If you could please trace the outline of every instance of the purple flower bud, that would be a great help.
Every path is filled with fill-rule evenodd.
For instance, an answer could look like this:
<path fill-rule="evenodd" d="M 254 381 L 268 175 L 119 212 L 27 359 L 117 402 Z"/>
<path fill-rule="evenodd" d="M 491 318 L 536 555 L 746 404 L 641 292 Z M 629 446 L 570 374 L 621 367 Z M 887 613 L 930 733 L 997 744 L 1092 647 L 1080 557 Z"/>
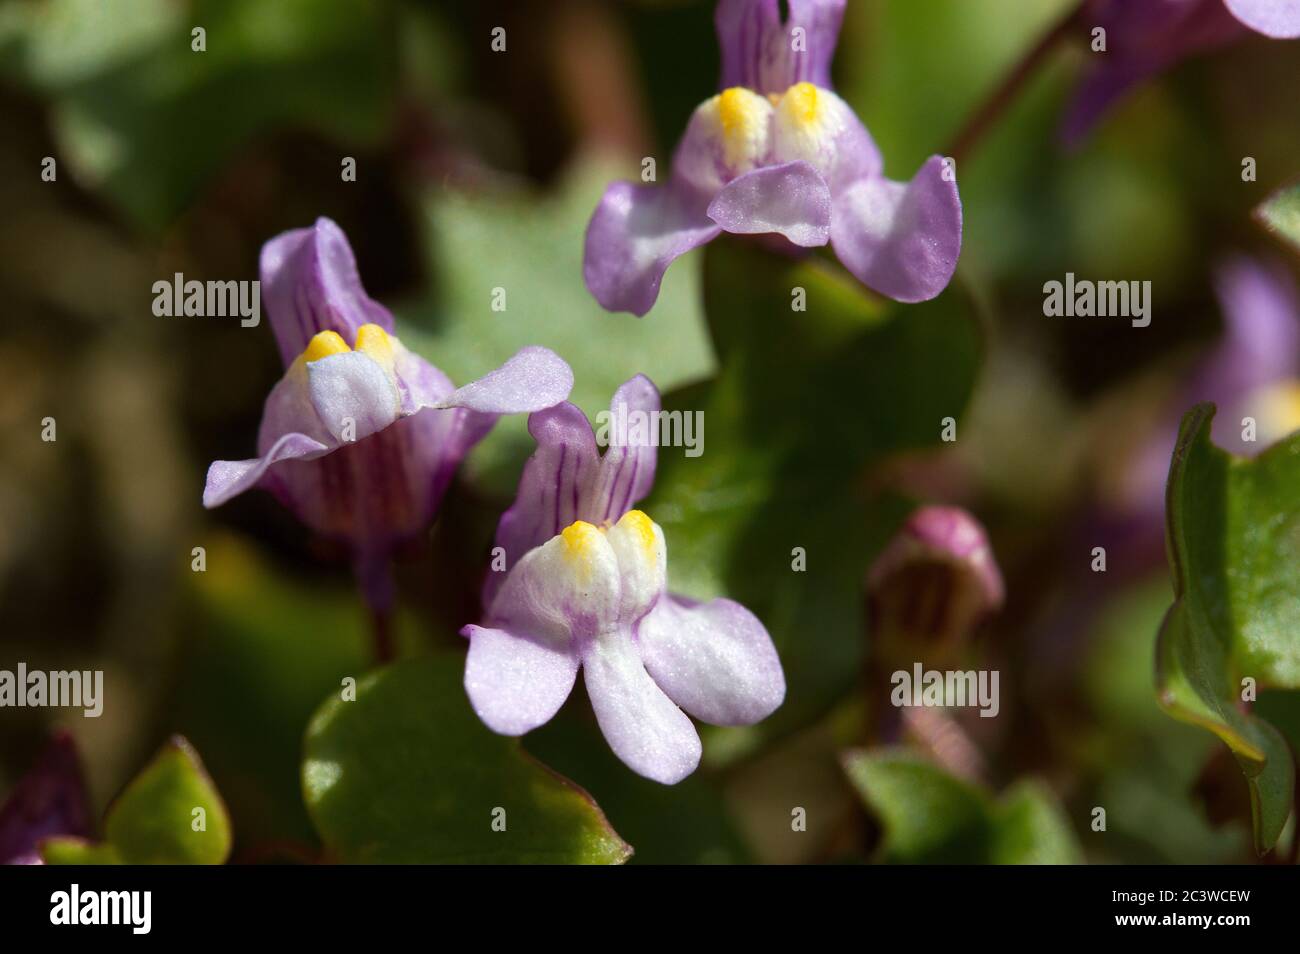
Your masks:
<path fill-rule="evenodd" d="M 42 864 L 38 846 L 43 839 L 54 836 L 88 837 L 91 833 L 91 816 L 77 750 L 70 734 L 60 731 L 54 737 L 32 770 L 20 780 L 0 810 L 0 864 Z"/>
<path fill-rule="evenodd" d="M 207 476 L 203 505 L 213 508 L 255 486 L 269 490 L 315 532 L 346 542 L 353 552 L 362 585 L 373 607 L 388 608 L 387 565 L 392 548 L 428 527 L 460 461 L 502 414 L 535 411 L 563 401 L 572 387 L 572 374 L 566 363 L 545 347 L 525 347 L 498 369 L 459 389 L 436 367 L 406 349 L 394 334 L 391 314 L 364 293 L 348 241 L 335 222 L 322 218 L 311 228 L 288 232 L 266 243 L 260 266 L 269 315 L 287 371 L 266 399 L 254 460 L 213 462 Z"/>
<path fill-rule="evenodd" d="M 930 158 L 908 184 L 885 178 L 879 149 L 849 106 L 830 89 L 830 65 L 846 0 L 788 0 L 789 16 L 783 23 L 778 0 L 720 0 L 715 20 L 722 52 L 722 91 L 698 106 L 675 153 L 671 177 L 662 188 L 614 182 L 607 190 L 587 227 L 583 278 L 602 307 L 644 315 L 655 303 L 664 273 L 674 259 L 722 234 L 776 234 L 798 247 L 832 246 L 845 267 L 870 288 L 903 302 L 923 301 L 941 293 L 953 275 L 961 247 L 962 209 L 953 172 L 938 155 Z"/>
<path fill-rule="evenodd" d="M 693 772 L 700 758 L 701 742 L 687 714 L 717 725 L 748 725 L 762 720 L 784 701 L 785 680 L 777 653 L 765 628 L 749 610 L 726 598 L 699 603 L 666 592 L 667 547 L 662 530 L 634 505 L 652 489 L 657 452 L 653 443 L 612 445 L 602 457 L 589 422 L 579 408 L 566 402 L 529 417 L 529 428 L 539 445 L 523 472 L 515 502 L 498 525 L 496 540 L 507 556 L 506 571 L 491 574 L 485 589 L 485 621 L 461 630 L 470 641 L 464 684 L 476 713 L 494 732 L 518 736 L 549 721 L 570 694 L 580 667 L 599 724 L 614 753 L 638 774 L 672 785 Z M 658 411 L 660 395 L 648 379 L 637 375 L 615 393 L 613 411 Z"/>
<path fill-rule="evenodd" d="M 915 510 L 870 567 L 867 580 L 874 633 L 884 644 L 884 651 L 891 655 L 896 652 L 916 658 L 917 652 L 944 653 L 951 651 L 983 617 L 1001 607 L 1004 597 L 1003 581 L 983 527 L 973 516 L 959 507 L 927 506 Z"/>

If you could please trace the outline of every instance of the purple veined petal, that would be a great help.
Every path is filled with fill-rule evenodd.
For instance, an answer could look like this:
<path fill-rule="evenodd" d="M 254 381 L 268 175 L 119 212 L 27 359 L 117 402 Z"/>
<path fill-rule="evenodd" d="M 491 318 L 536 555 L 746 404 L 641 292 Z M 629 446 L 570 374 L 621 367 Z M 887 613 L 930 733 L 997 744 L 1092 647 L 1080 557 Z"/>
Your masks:
<path fill-rule="evenodd" d="M 373 323 L 392 333 L 394 322 L 390 313 L 366 294 L 361 282 L 352 250 L 345 235 L 338 225 L 328 218 L 321 218 L 312 227 L 284 232 L 263 245 L 260 263 L 261 293 L 285 367 L 289 366 L 319 331 L 334 330 L 350 345 L 362 324 Z"/>
<path fill-rule="evenodd" d="M 628 443 L 635 435 L 630 425 L 625 433 L 620 429 L 638 413 L 652 422 L 661 405 L 658 390 L 645 375 L 636 375 L 619 387 L 612 400 L 607 438 L 610 443 L 602 457 L 591 425 L 583 411 L 567 401 L 529 416 L 528 428 L 538 446 L 525 465 L 512 506 L 502 515 L 495 537 L 495 546 L 503 548 L 506 572 L 529 550 L 542 544 L 578 519 L 598 525 L 615 522 L 647 495 L 652 487 L 657 463 L 657 446 L 652 442 Z M 483 605 L 489 607 L 506 574 L 491 571 L 484 582 Z"/>
<path fill-rule="evenodd" d="M 748 609 L 728 599 L 717 599 L 699 605 L 665 594 L 638 625 L 636 639 L 645 669 L 671 699 L 691 715 L 707 723 L 726 726 L 751 725 L 769 716 L 785 699 L 785 678 L 772 640 L 760 621 Z"/>
<path fill-rule="evenodd" d="M 589 497 L 582 502 L 579 515 L 594 522 L 615 522 L 648 495 L 653 486 L 657 465 L 657 442 L 649 431 L 639 434 L 633 422 L 637 420 L 647 422 L 649 428 L 655 427 L 658 413 L 662 406 L 659 392 L 647 376 L 638 374 L 620 386 L 611 400 L 608 445 L 600 462 Z"/>
<path fill-rule="evenodd" d="M 34 767 L 19 780 L 0 809 L 0 864 L 11 865 L 42 864 L 38 846 L 43 839 L 55 836 L 90 837 L 92 821 L 82 770 L 75 745 L 70 734 L 61 731 L 56 734 Z"/>
<path fill-rule="evenodd" d="M 864 179 L 836 197 L 832 225 L 832 245 L 839 259 L 857 278 L 874 290 L 904 303 L 930 300 L 944 290 L 954 274 L 961 247 L 962 231 L 962 207 L 955 180 L 944 175 L 944 161 L 937 155 L 927 160 L 909 184 L 881 178 Z"/>
<path fill-rule="evenodd" d="M 393 340 L 400 346 L 394 347 L 394 371 L 401 394 L 401 406 L 403 416 L 411 415 L 424 408 L 437 406 L 455 392 L 455 385 L 447 375 L 427 360 Z"/>
<path fill-rule="evenodd" d="M 1300 0 L 1223 0 L 1230 12 L 1240 21 L 1253 30 L 1271 38 L 1286 39 L 1300 37 Z"/>
<path fill-rule="evenodd" d="M 608 187 L 588 226 L 585 239 L 583 273 L 588 288 L 601 306 L 610 311 L 628 311 L 642 317 L 654 306 L 665 270 L 676 258 L 716 237 L 722 230 L 704 213 L 704 205 L 677 187 L 638 186 L 628 182 L 615 182 Z"/>
<path fill-rule="evenodd" d="M 579 664 L 578 655 L 528 636 L 469 624 L 460 632 L 471 641 L 463 682 L 474 711 L 488 727 L 499 734 L 514 736 L 521 735 L 549 721 L 558 711 L 573 689 Z"/>
<path fill-rule="evenodd" d="M 751 171 L 734 179 L 719 192 L 708 207 L 707 214 L 725 231 L 737 234 L 779 233 L 795 245 L 805 247 L 823 246 L 830 240 L 832 202 L 829 188 L 820 174 L 807 162 L 795 161 Z"/>
<path fill-rule="evenodd" d="M 615 754 L 638 774 L 663 784 L 675 784 L 693 772 L 698 765 L 702 751 L 699 737 L 688 716 L 671 701 L 646 670 L 630 634 L 621 632 L 608 635 L 595 643 L 583 657 L 584 679 L 599 726 Z"/>
<path fill-rule="evenodd" d="M 494 542 L 504 550 L 507 574 L 529 550 L 544 543 L 583 515 L 581 509 L 601 462 L 594 434 L 586 415 L 577 407 L 567 401 L 529 416 L 528 428 L 538 446 L 524 466 L 514 503 L 501 517 Z M 484 606 L 489 607 L 505 576 L 503 572 L 490 572 L 485 584 Z"/>
<path fill-rule="evenodd" d="M 714 15 L 722 62 L 720 88 L 744 86 L 763 94 L 780 93 L 798 82 L 811 82 L 823 88 L 831 87 L 830 69 L 847 0 L 785 0 L 790 16 L 782 23 L 780 0 L 720 0 Z"/>

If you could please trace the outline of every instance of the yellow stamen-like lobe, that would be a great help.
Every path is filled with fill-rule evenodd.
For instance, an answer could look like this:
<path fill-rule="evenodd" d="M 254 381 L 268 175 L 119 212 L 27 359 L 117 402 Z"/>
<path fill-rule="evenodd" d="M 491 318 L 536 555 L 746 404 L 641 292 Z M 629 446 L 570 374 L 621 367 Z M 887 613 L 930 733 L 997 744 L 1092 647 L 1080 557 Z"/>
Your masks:
<path fill-rule="evenodd" d="M 1300 429 L 1300 381 L 1290 380 L 1259 389 L 1247 403 L 1256 409 L 1258 432 L 1256 438 L 1261 444 L 1272 443 Z"/>
<path fill-rule="evenodd" d="M 732 87 L 715 96 L 716 112 L 726 162 L 735 172 L 746 171 L 754 166 L 766 151 L 771 108 L 765 98 L 744 87 Z"/>
<path fill-rule="evenodd" d="M 640 546 L 646 559 L 653 560 L 656 552 L 656 538 L 653 521 L 641 510 L 631 510 L 624 514 L 617 525 L 632 532 Z"/>
<path fill-rule="evenodd" d="M 590 582 L 598 547 L 603 541 L 602 532 L 595 526 L 587 522 L 579 520 L 564 528 L 561 533 L 564 558 L 571 567 L 576 579 L 582 583 Z"/>
<path fill-rule="evenodd" d="M 303 352 L 302 357 L 305 362 L 312 362 L 331 355 L 348 352 L 352 350 L 337 332 L 330 330 L 319 332 L 314 335 Z"/>
<path fill-rule="evenodd" d="M 394 371 L 394 352 L 392 339 L 382 327 L 376 324 L 365 324 L 358 330 L 355 346 L 356 350 L 364 353 L 379 364 L 392 376 Z"/>
<path fill-rule="evenodd" d="M 817 87 L 813 84 L 808 82 L 802 82 L 790 87 L 784 96 L 782 105 L 788 116 L 800 125 L 809 125 L 816 122 L 820 113 L 819 94 Z"/>

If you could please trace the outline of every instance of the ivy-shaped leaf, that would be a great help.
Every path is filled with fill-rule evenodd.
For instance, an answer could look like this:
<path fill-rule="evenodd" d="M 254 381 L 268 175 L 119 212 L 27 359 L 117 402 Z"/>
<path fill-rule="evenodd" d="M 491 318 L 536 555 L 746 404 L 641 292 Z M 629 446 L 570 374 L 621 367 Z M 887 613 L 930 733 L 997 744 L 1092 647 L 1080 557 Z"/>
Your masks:
<path fill-rule="evenodd" d="M 1246 678 L 1252 680 L 1256 692 L 1265 688 L 1300 689 L 1300 434 L 1284 440 L 1253 459 L 1235 458 L 1209 441 L 1214 405 L 1201 403 L 1184 417 L 1171 465 L 1166 496 L 1167 546 L 1172 566 L 1175 601 L 1164 619 L 1157 644 L 1156 679 L 1159 702 L 1172 715 L 1213 732 L 1229 746 L 1245 773 L 1250 788 L 1256 849 L 1263 854 L 1274 846 L 1290 813 L 1294 789 L 1294 761 L 1285 739 L 1273 726 L 1249 712 Z"/>
<path fill-rule="evenodd" d="M 231 848 L 231 826 L 226 808 L 195 751 L 183 737 L 174 736 L 110 806 L 105 823 L 105 840 L 95 844 L 79 838 L 56 837 L 42 843 L 42 855 L 48 864 L 222 864 L 228 856 Z"/>
<path fill-rule="evenodd" d="M 852 751 L 843 755 L 844 768 L 853 787 L 880 822 L 884 833 L 878 856 L 881 861 L 895 863 L 1028 864 L 1072 864 L 1082 861 L 1076 838 L 1052 793 L 1036 782 L 1021 782 L 996 799 L 980 788 L 951 775 L 930 760 L 903 750 Z"/>
<path fill-rule="evenodd" d="M 473 714 L 463 687 L 464 656 L 448 653 L 396 664 L 363 677 L 355 687 L 355 699 L 336 696 L 322 705 L 307 730 L 302 777 L 307 808 L 328 850 L 341 861 L 356 863 L 622 863 L 632 853 L 585 791 L 525 754 L 516 740 L 494 734 Z"/>

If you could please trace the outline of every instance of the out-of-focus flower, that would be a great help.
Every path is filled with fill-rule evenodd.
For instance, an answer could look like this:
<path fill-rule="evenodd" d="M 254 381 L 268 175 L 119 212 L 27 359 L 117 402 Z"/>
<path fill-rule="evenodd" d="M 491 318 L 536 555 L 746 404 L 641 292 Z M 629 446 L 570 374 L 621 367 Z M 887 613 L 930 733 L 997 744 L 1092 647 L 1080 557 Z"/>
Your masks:
<path fill-rule="evenodd" d="M 1164 489 L 1182 415 L 1196 403 L 1210 400 L 1219 407 L 1211 430 L 1214 443 L 1240 456 L 1251 456 L 1300 428 L 1300 306 L 1293 281 L 1282 266 L 1244 257 L 1229 259 L 1217 269 L 1216 288 L 1224 315 L 1225 331 L 1223 339 L 1174 397 L 1159 427 L 1126 470 L 1119 491 L 1119 509 L 1143 518 L 1156 534 L 1163 535 Z M 1253 435 L 1245 422 L 1247 417 L 1254 421 Z"/>
<path fill-rule="evenodd" d="M 925 657 L 933 663 L 956 647 L 983 617 L 1001 607 L 1004 597 L 1004 583 L 983 526 L 962 508 L 931 505 L 916 509 L 873 562 L 867 577 L 873 632 L 881 644 L 881 652 L 890 657 Z"/>
<path fill-rule="evenodd" d="M 88 837 L 91 833 L 92 821 L 78 755 L 70 734 L 61 731 L 53 739 L 31 771 L 20 780 L 0 810 L 0 864 L 42 864 L 38 846 L 43 839 L 53 836 Z"/>
<path fill-rule="evenodd" d="M 429 524 L 459 462 L 501 414 L 535 411 L 563 401 L 572 387 L 572 374 L 566 363 L 545 347 L 525 347 L 499 368 L 458 390 L 441 370 L 406 349 L 393 333 L 393 316 L 365 294 L 346 235 L 335 223 L 322 217 L 314 227 L 287 232 L 268 242 L 261 255 L 262 289 L 286 371 L 266 400 L 257 442 L 257 459 L 213 462 L 207 476 L 203 505 L 212 508 L 255 486 L 268 489 L 314 531 L 350 544 L 361 585 L 372 606 L 383 611 L 391 603 L 388 563 L 393 546 L 422 532 Z"/>
<path fill-rule="evenodd" d="M 1105 29 L 1107 51 L 1093 55 L 1093 64 L 1075 94 L 1063 124 L 1062 134 L 1067 143 L 1077 143 L 1107 111 L 1136 85 L 1167 70 L 1185 58 L 1232 42 L 1251 30 L 1276 39 L 1300 37 L 1300 0 L 1091 0 L 1083 19 L 1088 27 Z"/>
<path fill-rule="evenodd" d="M 955 180 L 939 156 L 930 157 L 909 184 L 884 178 L 880 150 L 848 105 L 830 89 L 830 68 L 846 0 L 787 0 L 788 18 L 782 21 L 780 0 L 719 0 L 715 18 L 722 56 L 721 92 L 698 106 L 676 151 L 668 184 L 660 188 L 619 181 L 608 188 L 587 228 L 583 277 L 602 307 L 644 315 L 655 303 L 664 273 L 672 260 L 726 232 L 741 234 L 776 233 L 801 248 L 831 244 L 842 263 L 866 285 L 898 301 L 913 302 L 932 298 L 944 289 L 953 275 L 961 247 L 962 209 Z"/>
<path fill-rule="evenodd" d="M 785 691 L 784 675 L 772 641 L 760 621 L 744 607 L 725 598 L 699 603 L 666 593 L 666 545 L 661 528 L 633 506 L 652 489 L 657 451 L 653 444 L 612 444 L 602 457 L 590 424 L 581 410 L 567 402 L 530 416 L 529 427 L 538 444 L 521 477 L 516 500 L 500 521 L 495 542 L 506 552 L 507 572 L 491 574 L 485 589 L 485 621 L 461 630 L 470 640 L 464 683 L 475 712 L 494 732 L 518 736 L 547 722 L 570 695 L 580 666 L 599 725 L 615 754 L 637 773 L 665 784 L 676 783 L 696 769 L 702 749 L 698 735 L 688 715 L 716 725 L 747 725 L 762 720 L 781 704 Z M 638 375 L 614 394 L 613 415 L 659 411 L 659 395 L 650 380 Z"/>

